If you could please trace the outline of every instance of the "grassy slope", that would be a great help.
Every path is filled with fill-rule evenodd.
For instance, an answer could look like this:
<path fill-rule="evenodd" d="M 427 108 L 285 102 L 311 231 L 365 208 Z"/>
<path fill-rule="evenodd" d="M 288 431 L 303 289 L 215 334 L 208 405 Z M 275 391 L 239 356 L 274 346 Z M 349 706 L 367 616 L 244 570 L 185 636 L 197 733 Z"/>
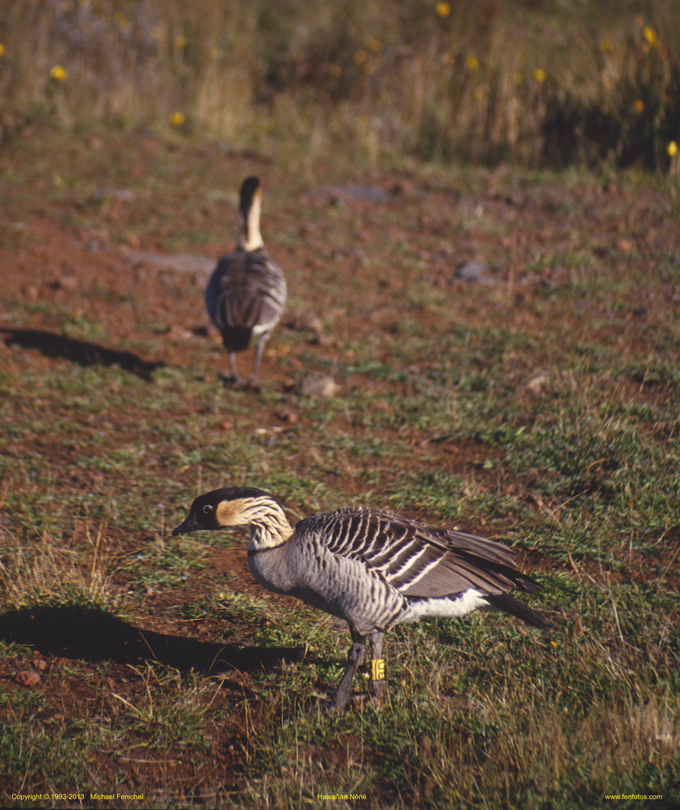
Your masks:
<path fill-rule="evenodd" d="M 34 136 L 2 156 L 2 422 L 0 548 L 3 583 L 0 659 L 4 801 L 16 792 L 144 792 L 149 805 L 318 806 L 317 794 L 366 794 L 361 806 L 608 807 L 607 793 L 663 794 L 653 807 L 672 807 L 679 795 L 678 557 L 680 499 L 677 401 L 680 393 L 679 264 L 677 213 L 664 186 L 635 175 L 528 174 L 435 168 L 379 173 L 320 163 L 281 167 L 204 146 L 165 142 L 143 133 L 135 138 Z M 545 588 L 531 603 L 556 622 L 551 639 L 494 614 L 400 628 L 387 639 L 390 699 L 381 713 L 371 708 L 332 720 L 301 711 L 341 673 L 347 635 L 319 614 L 257 590 L 243 567 L 242 537 L 167 537 L 197 491 L 225 483 L 260 485 L 282 496 L 295 517 L 343 504 L 372 503 L 516 544 L 524 564 Z M 255 170 L 266 180 L 264 238 L 288 274 L 292 315 L 271 341 L 260 394 L 225 389 L 219 379 L 227 360 L 204 326 L 201 277 L 128 261 L 132 249 L 217 255 L 232 243 L 233 195 L 242 176 Z M 300 380 L 310 373 L 333 374 L 342 390 L 322 402 L 299 394 Z M 455 268 L 471 258 L 488 265 L 488 284 L 456 281 Z M 306 309 L 322 318 L 322 340 L 303 324 Z M 210 668 L 227 643 L 239 665 Z M 272 647 L 289 659 L 280 666 L 265 657 Z M 41 675 L 34 686 L 20 682 L 31 669 Z"/>

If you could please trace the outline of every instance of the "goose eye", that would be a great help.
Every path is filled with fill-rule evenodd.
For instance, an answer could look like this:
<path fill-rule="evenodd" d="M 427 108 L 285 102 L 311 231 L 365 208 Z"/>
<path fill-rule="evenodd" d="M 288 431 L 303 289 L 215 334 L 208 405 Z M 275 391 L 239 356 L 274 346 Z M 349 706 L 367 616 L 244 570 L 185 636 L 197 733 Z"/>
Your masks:
<path fill-rule="evenodd" d="M 203 508 L 203 512 L 204 514 L 208 514 L 213 511 L 213 506 L 209 504 L 205 504 Z"/>

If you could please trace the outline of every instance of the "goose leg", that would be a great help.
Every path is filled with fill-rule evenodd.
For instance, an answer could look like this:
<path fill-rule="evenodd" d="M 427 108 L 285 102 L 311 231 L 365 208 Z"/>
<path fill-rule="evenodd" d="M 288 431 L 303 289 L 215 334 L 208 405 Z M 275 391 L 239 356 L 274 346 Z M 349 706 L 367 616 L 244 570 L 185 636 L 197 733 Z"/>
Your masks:
<path fill-rule="evenodd" d="M 258 379 L 259 367 L 265 340 L 264 335 L 259 341 L 257 347 L 253 373 L 248 380 L 248 385 L 255 388 L 258 384 Z"/>
<path fill-rule="evenodd" d="M 235 380 L 235 384 L 238 386 L 244 386 L 248 384 L 248 381 L 240 377 L 239 376 L 236 369 L 235 359 L 235 355 L 233 352 L 229 352 L 229 357 L 233 376 Z"/>
<path fill-rule="evenodd" d="M 383 632 L 375 631 L 369 636 L 371 644 L 371 676 L 368 689 L 370 699 L 383 700 L 387 690 L 384 678 L 384 661 L 382 657 L 383 641 Z"/>
<path fill-rule="evenodd" d="M 365 647 L 366 637 L 360 635 L 351 629 L 353 643 L 348 653 L 348 665 L 331 699 L 329 709 L 330 711 L 339 713 L 343 711 L 348 701 L 354 676 L 363 658 Z"/>
<path fill-rule="evenodd" d="M 235 355 L 233 352 L 229 352 L 229 358 L 233 375 L 236 381 L 238 382 L 240 378 L 239 377 L 236 368 L 235 359 Z"/>

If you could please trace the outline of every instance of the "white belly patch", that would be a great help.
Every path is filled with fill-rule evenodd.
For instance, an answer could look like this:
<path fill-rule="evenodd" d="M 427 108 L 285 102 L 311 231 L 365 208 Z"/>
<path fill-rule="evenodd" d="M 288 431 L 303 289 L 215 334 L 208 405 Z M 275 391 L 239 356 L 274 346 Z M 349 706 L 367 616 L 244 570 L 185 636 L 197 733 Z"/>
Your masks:
<path fill-rule="evenodd" d="M 484 593 L 475 589 L 469 589 L 455 596 L 437 597 L 409 600 L 409 610 L 401 622 L 411 622 L 430 617 L 444 617 L 455 618 L 463 616 L 477 609 L 489 607 L 489 603 L 486 601 Z"/>

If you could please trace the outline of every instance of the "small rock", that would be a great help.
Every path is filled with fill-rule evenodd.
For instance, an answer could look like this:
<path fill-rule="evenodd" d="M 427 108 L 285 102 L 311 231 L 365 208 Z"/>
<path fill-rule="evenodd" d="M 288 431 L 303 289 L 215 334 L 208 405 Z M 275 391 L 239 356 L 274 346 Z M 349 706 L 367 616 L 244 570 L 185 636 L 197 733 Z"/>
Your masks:
<path fill-rule="evenodd" d="M 175 341 L 184 341 L 189 340 L 193 338 L 193 333 L 190 331 L 174 323 L 170 328 L 166 334 L 169 339 Z"/>
<path fill-rule="evenodd" d="M 540 374 L 533 378 L 527 383 L 526 388 L 530 391 L 535 394 L 541 393 L 544 387 L 548 382 L 548 376 L 544 374 Z"/>
<path fill-rule="evenodd" d="M 40 674 L 31 668 L 26 670 L 17 671 L 14 676 L 15 681 L 20 684 L 28 687 L 32 687 L 38 684 L 41 679 Z"/>
<path fill-rule="evenodd" d="M 339 391 L 339 386 L 330 375 L 320 377 L 313 375 L 307 377 L 302 381 L 301 388 L 301 392 L 303 396 L 316 397 L 322 397 L 327 398 L 332 397 Z"/>
<path fill-rule="evenodd" d="M 631 252 L 634 248 L 634 244 L 631 240 L 624 238 L 619 238 L 616 243 L 616 247 L 620 250 L 624 252 Z"/>
<path fill-rule="evenodd" d="M 308 310 L 295 311 L 291 312 L 286 320 L 286 325 L 290 328 L 296 331 L 304 331 L 309 330 L 315 333 L 315 342 L 322 346 L 329 345 L 331 341 L 329 337 L 325 334 L 322 322 L 319 316 L 312 310 Z"/>
<path fill-rule="evenodd" d="M 491 274 L 488 266 L 482 263 L 474 261 L 468 261 L 458 268 L 455 274 L 455 278 L 471 283 L 490 284 L 494 284 L 495 280 Z"/>

